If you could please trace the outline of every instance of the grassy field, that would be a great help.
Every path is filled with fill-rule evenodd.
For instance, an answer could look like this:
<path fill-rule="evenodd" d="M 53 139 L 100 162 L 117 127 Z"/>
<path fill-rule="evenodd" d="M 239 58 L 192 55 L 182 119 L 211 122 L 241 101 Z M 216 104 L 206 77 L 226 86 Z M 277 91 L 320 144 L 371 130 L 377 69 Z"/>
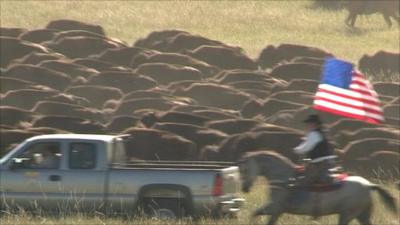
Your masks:
<path fill-rule="evenodd" d="M 305 44 L 325 48 L 340 57 L 355 62 L 365 53 L 372 53 L 381 49 L 392 51 L 399 51 L 399 29 L 395 26 L 388 30 L 381 15 L 377 14 L 367 17 L 362 17 L 356 22 L 359 29 L 353 30 L 345 27 L 344 22 L 347 12 L 343 10 L 339 11 L 332 11 L 314 8 L 311 1 L 199 1 L 195 2 L 135 1 L 10 1 L 1 0 L 1 26 L 22 27 L 31 29 L 44 27 L 50 20 L 62 18 L 76 19 L 102 25 L 109 36 L 116 37 L 131 43 L 152 31 L 173 28 L 185 30 L 211 38 L 242 47 L 253 57 L 257 57 L 259 53 L 267 44 L 292 43 Z"/>
<path fill-rule="evenodd" d="M 93 216 L 77 215 L 58 218 L 43 216 L 33 216 L 26 213 L 22 213 L 15 215 L 6 215 L 0 219 L 0 224 L 3 225 L 31 224 L 34 225 L 51 225 L 55 224 L 88 225 L 95 224 L 101 225 L 106 224 L 113 225 L 117 225 L 121 224 L 126 225 L 185 225 L 208 225 L 214 224 L 218 225 L 249 224 L 265 224 L 268 218 L 268 217 L 259 218 L 254 221 L 250 220 L 250 216 L 253 211 L 262 205 L 266 203 L 267 192 L 264 181 L 260 179 L 249 194 L 245 194 L 242 196 L 246 199 L 246 203 L 243 209 L 240 213 L 238 219 L 228 219 L 220 220 L 202 219 L 199 221 L 194 222 L 189 220 L 171 221 L 152 219 L 140 219 L 106 218 L 103 216 Z M 400 220 L 399 214 L 395 215 L 391 214 L 383 205 L 376 193 L 373 194 L 375 207 L 373 215 L 373 224 L 380 225 L 398 225 Z M 303 225 L 310 224 L 333 225 L 337 223 L 337 216 L 322 217 L 319 221 L 312 221 L 308 216 L 300 216 L 288 215 L 284 214 L 279 220 L 278 225 Z M 392 185 L 386 185 L 386 188 L 397 198 L 397 202 L 399 205 L 399 191 Z M 350 224 L 353 225 L 358 223 L 356 221 Z"/>
<path fill-rule="evenodd" d="M 331 11 L 315 8 L 310 1 L 208 1 L 186 2 L 136 1 L 10 1 L 0 0 L 0 25 L 7 27 L 20 27 L 32 29 L 42 28 L 51 20 L 63 18 L 74 19 L 102 25 L 109 36 L 121 39 L 131 44 L 137 39 L 145 36 L 152 31 L 166 29 L 180 29 L 188 31 L 244 48 L 251 57 L 257 57 L 259 53 L 265 46 L 270 44 L 291 43 L 302 44 L 324 48 L 342 58 L 356 63 L 361 56 L 366 53 L 373 53 L 379 50 L 400 51 L 399 26 L 388 29 L 381 15 L 374 15 L 367 17 L 361 17 L 357 22 L 358 29 L 349 29 L 345 27 L 344 22 L 347 12 L 343 11 Z M 193 222 L 187 221 L 128 220 L 123 220 L 119 218 L 104 218 L 100 216 L 88 217 L 81 215 L 64 218 L 57 218 L 34 216 L 22 213 L 17 215 L 6 215 L 0 218 L 0 224 L 80 224 L 84 225 L 93 224 L 194 224 Z M 247 202 L 238 220 L 220 220 L 217 224 L 250 224 L 249 216 L 252 211 L 264 203 L 266 195 L 264 185 L 259 183 L 250 194 L 244 195 Z M 380 225 L 399 225 L 400 218 L 389 214 L 377 199 L 373 222 Z M 312 224 L 311 220 L 307 217 L 302 217 L 285 215 L 280 220 L 279 224 Z M 337 224 L 336 216 L 323 218 L 314 224 Z M 391 185 L 386 186 L 399 200 L 399 192 Z M 203 219 L 196 224 L 215 224 L 215 220 Z M 265 218 L 253 222 L 259 224 L 265 223 Z"/>

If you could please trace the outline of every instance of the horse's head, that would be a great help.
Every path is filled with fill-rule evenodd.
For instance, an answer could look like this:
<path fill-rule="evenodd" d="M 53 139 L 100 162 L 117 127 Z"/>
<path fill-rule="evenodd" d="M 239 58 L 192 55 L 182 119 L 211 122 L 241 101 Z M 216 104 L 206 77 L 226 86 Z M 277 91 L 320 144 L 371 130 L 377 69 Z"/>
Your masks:
<path fill-rule="evenodd" d="M 259 171 L 256 159 L 252 158 L 244 158 L 244 159 L 240 161 L 238 165 L 239 167 L 241 182 L 242 191 L 248 193 L 258 175 Z"/>

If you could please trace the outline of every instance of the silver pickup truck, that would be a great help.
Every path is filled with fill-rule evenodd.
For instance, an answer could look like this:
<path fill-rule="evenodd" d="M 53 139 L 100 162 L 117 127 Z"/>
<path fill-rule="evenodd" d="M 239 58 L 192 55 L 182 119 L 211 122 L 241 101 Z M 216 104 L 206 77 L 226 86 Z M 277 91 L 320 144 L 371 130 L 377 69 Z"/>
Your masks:
<path fill-rule="evenodd" d="M 240 189 L 240 181 L 238 167 L 228 163 L 196 162 L 176 162 L 160 161 L 156 162 L 140 161 L 127 162 L 125 155 L 124 142 L 124 137 L 107 135 L 65 134 L 54 134 L 37 136 L 26 140 L 10 152 L 0 160 L 0 210 L 7 210 L 21 208 L 28 210 L 40 208 L 42 210 L 92 212 L 133 214 L 139 212 L 154 216 L 166 217 L 201 216 L 234 216 L 240 209 L 243 199 L 237 196 Z"/>

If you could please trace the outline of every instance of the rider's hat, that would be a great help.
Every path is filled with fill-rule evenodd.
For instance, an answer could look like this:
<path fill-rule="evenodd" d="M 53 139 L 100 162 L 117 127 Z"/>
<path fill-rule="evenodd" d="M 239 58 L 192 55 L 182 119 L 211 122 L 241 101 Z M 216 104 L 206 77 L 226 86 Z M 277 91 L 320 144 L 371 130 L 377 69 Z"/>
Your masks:
<path fill-rule="evenodd" d="M 309 115 L 305 120 L 302 121 L 305 123 L 313 123 L 321 125 L 322 123 L 321 119 L 320 118 L 317 114 L 311 114 L 313 115 Z"/>

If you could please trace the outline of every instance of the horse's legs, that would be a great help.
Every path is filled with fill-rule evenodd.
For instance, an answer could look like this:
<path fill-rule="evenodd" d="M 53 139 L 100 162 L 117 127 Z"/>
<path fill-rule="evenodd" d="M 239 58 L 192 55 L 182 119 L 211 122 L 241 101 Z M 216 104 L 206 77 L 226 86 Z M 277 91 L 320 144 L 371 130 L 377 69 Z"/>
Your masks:
<path fill-rule="evenodd" d="M 345 20 L 345 24 L 349 26 L 351 25 L 350 23 L 350 19 L 351 21 L 354 16 L 352 13 L 349 13 L 349 14 Z"/>
<path fill-rule="evenodd" d="M 359 220 L 360 225 L 372 225 L 371 221 L 370 220 L 372 210 L 371 206 L 367 206 L 365 210 L 361 212 L 361 213 L 357 218 L 358 222 Z"/>
<path fill-rule="evenodd" d="M 385 14 L 383 14 L 383 16 L 386 22 L 389 27 L 390 29 L 392 25 L 392 23 L 389 15 Z"/>
<path fill-rule="evenodd" d="M 268 221 L 267 225 L 274 225 L 277 221 L 281 214 L 274 214 L 272 215 L 271 215 Z"/>
<path fill-rule="evenodd" d="M 351 19 L 350 25 L 353 27 L 355 26 L 355 23 L 357 18 L 357 14 L 354 14 Z"/>
<path fill-rule="evenodd" d="M 348 214 L 343 213 L 339 215 L 339 221 L 338 225 L 348 225 L 352 219 Z"/>

